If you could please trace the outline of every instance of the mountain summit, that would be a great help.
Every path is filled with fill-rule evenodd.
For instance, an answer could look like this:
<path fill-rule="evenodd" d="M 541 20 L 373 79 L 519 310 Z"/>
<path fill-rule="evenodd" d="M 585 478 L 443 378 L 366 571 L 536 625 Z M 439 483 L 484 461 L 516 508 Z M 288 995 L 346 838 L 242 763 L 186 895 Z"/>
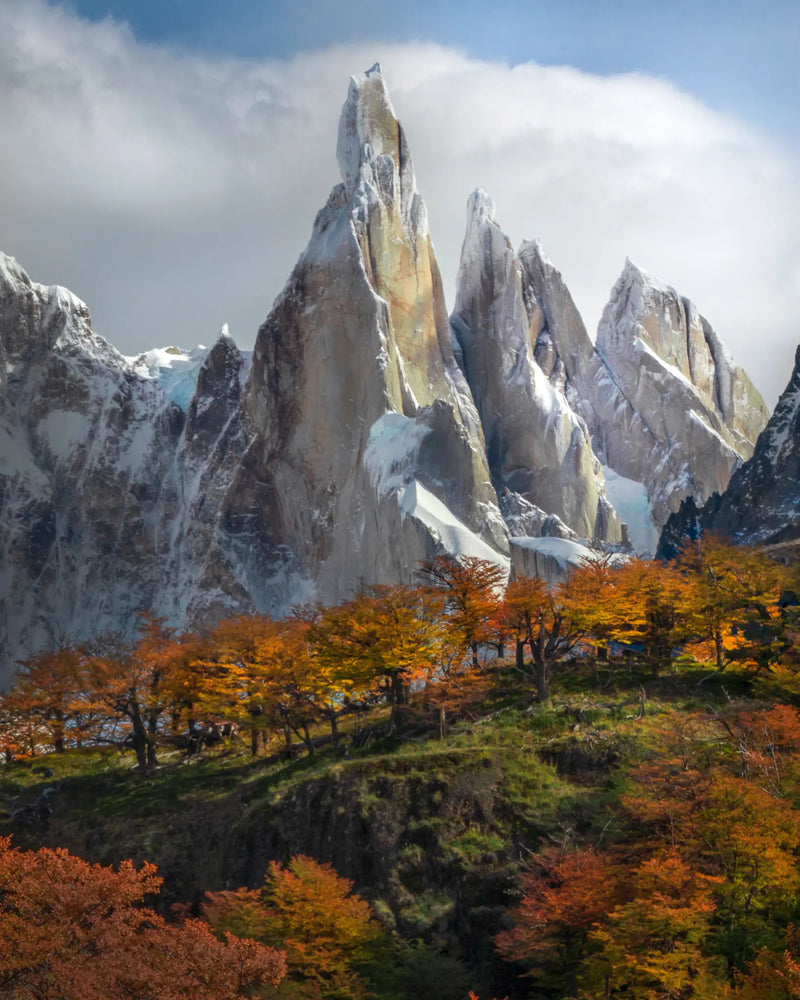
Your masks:
<path fill-rule="evenodd" d="M 87 307 L 64 289 L 34 284 L 14 260 L 0 255 L 0 684 L 8 680 L 15 660 L 41 647 L 135 627 L 137 611 L 153 610 L 183 627 L 256 610 L 280 616 L 300 601 L 337 602 L 366 585 L 413 581 L 419 560 L 444 552 L 490 559 L 509 573 L 528 572 L 555 579 L 594 545 L 624 547 L 626 519 L 641 548 L 683 496 L 721 488 L 748 454 L 767 414 L 743 373 L 732 365 L 712 329 L 686 301 L 629 263 L 615 288 L 594 348 L 561 276 L 536 241 L 514 250 L 495 220 L 491 199 L 480 190 L 470 198 L 455 310 L 447 315 L 440 274 L 406 139 L 377 66 L 351 80 L 340 121 L 337 156 L 342 178 L 315 219 L 309 243 L 259 331 L 252 356 L 239 350 L 225 328 L 213 346 L 188 353 L 172 348 L 126 359 L 92 330 Z"/>

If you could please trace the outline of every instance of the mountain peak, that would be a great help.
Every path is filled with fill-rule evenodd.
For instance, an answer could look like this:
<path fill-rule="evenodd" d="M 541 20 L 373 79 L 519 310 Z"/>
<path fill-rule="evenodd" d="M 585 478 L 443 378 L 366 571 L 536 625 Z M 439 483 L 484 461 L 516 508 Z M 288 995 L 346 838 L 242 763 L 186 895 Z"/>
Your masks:
<path fill-rule="evenodd" d="M 489 223 L 495 223 L 495 203 L 491 197 L 484 188 L 478 187 L 470 196 L 467 203 L 467 212 L 468 226 Z"/>
<path fill-rule="evenodd" d="M 376 63 L 364 73 L 351 77 L 348 94 L 340 119 L 337 147 L 337 158 L 347 197 L 351 198 L 362 185 L 378 189 L 385 197 L 397 198 L 399 186 L 400 203 L 409 206 L 417 189 L 413 168 L 404 133 L 398 121 L 382 75 L 380 64 Z"/>

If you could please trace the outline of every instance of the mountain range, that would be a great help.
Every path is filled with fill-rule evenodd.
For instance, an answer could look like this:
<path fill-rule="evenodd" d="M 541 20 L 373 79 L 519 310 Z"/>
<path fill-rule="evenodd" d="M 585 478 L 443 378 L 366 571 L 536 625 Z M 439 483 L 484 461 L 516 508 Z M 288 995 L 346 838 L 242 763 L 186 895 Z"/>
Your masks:
<path fill-rule="evenodd" d="M 40 647 L 135 627 L 137 610 L 152 609 L 181 626 L 255 610 L 281 616 L 296 602 L 341 600 L 365 585 L 414 580 L 418 561 L 441 552 L 491 559 L 507 571 L 556 578 L 591 547 L 654 553 L 662 524 L 690 496 L 701 504 L 726 488 L 744 462 L 774 463 L 779 430 L 768 447 L 758 439 L 770 416 L 761 398 L 708 322 L 686 298 L 627 260 L 592 342 L 561 275 L 536 241 L 515 249 L 496 219 L 491 197 L 479 189 L 470 196 L 454 308 L 448 316 L 437 260 L 407 143 L 378 65 L 352 80 L 341 116 L 337 152 L 341 178 L 314 221 L 311 239 L 257 335 L 252 353 L 240 351 L 224 329 L 213 346 L 186 353 L 172 347 L 128 359 L 92 330 L 87 307 L 66 289 L 35 284 L 14 259 L 0 254 L 0 684 L 9 679 L 15 661 Z M 790 450 L 797 457 L 797 418 L 782 415 Z"/>

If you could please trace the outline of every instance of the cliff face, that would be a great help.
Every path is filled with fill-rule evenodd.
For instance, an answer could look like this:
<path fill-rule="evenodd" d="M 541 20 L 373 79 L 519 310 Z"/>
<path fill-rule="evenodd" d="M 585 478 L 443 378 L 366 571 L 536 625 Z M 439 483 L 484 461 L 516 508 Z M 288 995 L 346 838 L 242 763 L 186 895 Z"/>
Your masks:
<path fill-rule="evenodd" d="M 322 600 L 342 600 L 364 583 L 412 579 L 418 559 L 433 555 L 438 546 L 507 563 L 507 536 L 489 477 L 479 419 L 452 349 L 439 273 L 404 134 L 394 115 L 378 67 L 353 80 L 341 118 L 338 153 L 342 179 L 316 220 L 311 240 L 258 336 L 241 412 L 248 443 L 243 458 L 230 472 L 232 486 L 222 504 L 220 519 L 226 525 L 221 556 L 253 578 L 288 553 L 293 570 L 313 584 Z"/>
<path fill-rule="evenodd" d="M 729 357 L 715 332 L 690 302 L 628 261 L 601 319 L 596 342 L 598 390 L 589 397 L 595 414 L 592 423 L 608 464 L 622 475 L 645 483 L 652 498 L 656 523 L 662 523 L 684 497 L 692 495 L 702 501 L 726 486 L 734 470 L 751 455 L 756 439 L 768 418 L 767 408 L 745 373 Z M 614 427 L 624 427 L 624 433 L 608 433 Z"/>
<path fill-rule="evenodd" d="M 543 309 L 533 293 L 529 275 L 495 221 L 492 201 L 480 190 L 469 199 L 467 231 L 462 250 L 455 309 L 451 320 L 462 354 L 464 369 L 481 417 L 493 480 L 504 501 L 519 497 L 562 522 L 579 536 L 620 542 L 621 528 L 616 513 L 605 497 L 602 469 L 592 450 L 586 426 L 570 406 L 565 395 L 566 378 L 555 372 L 558 362 L 539 348 L 545 325 Z"/>
<path fill-rule="evenodd" d="M 504 507 L 525 501 L 545 515 L 555 516 L 579 537 L 620 540 L 620 521 L 627 521 L 637 549 L 652 553 L 661 525 L 686 495 L 703 501 L 727 484 L 733 471 L 749 456 L 769 414 L 746 374 L 732 362 L 715 331 L 690 302 L 628 261 L 605 309 L 594 347 L 563 279 L 537 242 L 523 242 L 517 253 L 494 219 L 494 207 L 484 191 L 471 196 L 452 325 L 462 353 L 462 363 L 482 419 L 492 477 Z M 544 535 L 541 529 L 519 532 L 516 518 L 506 517 L 512 534 Z"/>
<path fill-rule="evenodd" d="M 172 460 L 184 423 L 183 413 L 149 381 L 139 377 L 121 355 L 92 331 L 87 306 L 63 288 L 33 284 L 14 260 L 0 254 L 0 684 L 10 676 L 9 655 L 60 642 L 71 635 L 119 628 L 122 622 L 134 621 L 137 609 L 154 606 L 162 580 L 157 563 L 170 544 L 168 525 L 176 510 L 179 493 Z"/>
<path fill-rule="evenodd" d="M 773 545 L 800 538 L 800 347 L 797 348 L 793 372 L 771 418 L 757 440 L 752 457 L 734 473 L 726 489 L 719 495 L 713 495 L 703 507 L 688 499 L 665 525 L 659 548 L 659 555 L 672 556 L 684 537 L 696 537 L 701 531 L 712 531 L 730 538 L 736 543 Z"/>

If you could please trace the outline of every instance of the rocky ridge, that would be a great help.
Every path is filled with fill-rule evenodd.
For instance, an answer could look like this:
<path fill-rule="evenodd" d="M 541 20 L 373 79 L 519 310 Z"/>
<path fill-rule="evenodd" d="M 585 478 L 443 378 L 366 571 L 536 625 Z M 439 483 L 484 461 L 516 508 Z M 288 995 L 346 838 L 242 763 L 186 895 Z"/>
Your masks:
<path fill-rule="evenodd" d="M 800 348 L 798 346 L 792 375 L 767 425 L 757 440 L 752 457 L 735 472 L 723 493 L 712 495 L 705 505 L 699 505 L 690 496 L 666 523 L 660 540 L 658 556 L 672 557 L 684 538 L 696 538 L 705 531 L 718 533 L 740 544 L 777 545 L 800 538 Z"/>
<path fill-rule="evenodd" d="M 472 196 L 453 323 L 448 318 L 436 259 L 407 144 L 377 66 L 352 80 L 340 122 L 338 159 L 342 178 L 314 222 L 310 242 L 259 332 L 251 359 L 224 331 L 213 347 L 178 356 L 173 349 L 126 359 L 92 331 L 86 306 L 64 289 L 35 285 L 10 257 L 0 260 L 0 685 L 8 678 L 14 658 L 45 645 L 136 625 L 136 611 L 153 608 L 180 625 L 251 611 L 284 614 L 296 601 L 344 599 L 365 584 L 413 581 L 418 561 L 442 551 L 490 558 L 505 568 L 557 578 L 595 543 L 618 544 L 625 536 L 600 461 L 615 469 L 609 487 L 628 475 L 664 517 L 682 488 L 719 484 L 742 457 L 762 416 L 757 397 L 726 357 L 713 331 L 687 304 L 629 265 L 612 296 L 595 351 L 563 280 L 537 243 L 524 243 L 516 254 L 495 221 L 488 196 Z M 684 407 L 692 434 L 658 406 Z M 634 443 L 635 460 L 618 448 L 618 435 Z M 628 349 L 641 359 L 641 370 L 623 364 Z"/>

